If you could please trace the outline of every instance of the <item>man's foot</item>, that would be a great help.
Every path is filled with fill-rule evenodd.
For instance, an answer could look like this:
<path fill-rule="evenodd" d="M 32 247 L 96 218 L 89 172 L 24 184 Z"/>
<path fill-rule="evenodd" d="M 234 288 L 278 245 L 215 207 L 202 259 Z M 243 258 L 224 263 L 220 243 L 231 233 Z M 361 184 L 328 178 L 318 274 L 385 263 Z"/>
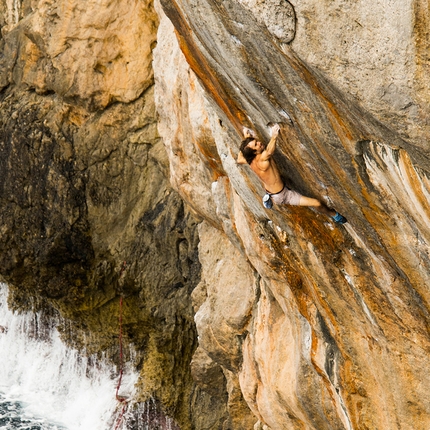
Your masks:
<path fill-rule="evenodd" d="M 342 215 L 337 212 L 336 211 L 336 215 L 332 217 L 335 222 L 339 224 L 343 224 L 347 223 L 347 219 Z"/>

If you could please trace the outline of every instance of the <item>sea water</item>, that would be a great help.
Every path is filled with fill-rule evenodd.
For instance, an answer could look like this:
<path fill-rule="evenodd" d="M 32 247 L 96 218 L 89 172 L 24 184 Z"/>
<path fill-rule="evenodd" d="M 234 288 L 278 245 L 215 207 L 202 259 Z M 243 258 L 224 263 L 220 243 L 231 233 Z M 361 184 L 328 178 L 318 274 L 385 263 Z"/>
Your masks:
<path fill-rule="evenodd" d="M 44 418 L 35 416 L 27 411 L 24 404 L 19 401 L 14 400 L 1 393 L 0 394 L 0 429 L 34 430 L 61 430 L 66 428 L 63 426 L 51 423 Z"/>
<path fill-rule="evenodd" d="M 69 348 L 61 341 L 58 331 L 53 327 L 47 327 L 40 313 L 30 313 L 16 314 L 7 308 L 7 298 L 8 290 L 6 285 L 0 283 L 0 429 L 13 430 L 107 430 L 114 428 L 121 430 L 127 430 L 126 418 L 118 422 L 121 407 L 116 400 L 115 395 L 118 374 L 116 367 L 105 360 L 97 360 L 93 357 L 84 357 L 77 351 Z M 137 375 L 131 371 L 127 371 L 123 377 L 120 396 L 132 397 Z"/>

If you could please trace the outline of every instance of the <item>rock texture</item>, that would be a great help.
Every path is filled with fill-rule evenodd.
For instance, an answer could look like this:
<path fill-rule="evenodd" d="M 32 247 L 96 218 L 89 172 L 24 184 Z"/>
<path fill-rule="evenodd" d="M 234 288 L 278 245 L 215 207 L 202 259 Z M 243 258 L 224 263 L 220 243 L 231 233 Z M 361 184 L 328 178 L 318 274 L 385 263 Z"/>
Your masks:
<path fill-rule="evenodd" d="M 428 15 L 412 2 L 389 6 L 382 18 L 382 2 L 351 5 L 346 2 L 301 2 L 293 7 L 297 18 L 296 36 L 289 47 L 280 40 L 261 17 L 264 2 L 204 1 L 160 1 L 164 11 L 174 27 L 179 46 L 174 46 L 173 33 L 161 24 L 155 57 L 156 97 L 160 118 L 159 129 L 169 152 L 172 181 L 186 200 L 217 229 L 200 237 L 228 237 L 241 254 L 245 265 L 235 263 L 242 276 L 234 270 L 221 271 L 225 259 L 201 245 L 202 279 L 195 302 L 199 345 L 211 359 L 238 377 L 242 395 L 259 424 L 274 429 L 425 429 L 429 427 L 428 394 L 429 379 L 425 370 L 429 348 L 428 315 L 429 231 L 429 171 L 426 87 L 428 78 L 417 71 L 428 67 L 415 41 Z M 261 206 L 262 187 L 248 168 L 235 165 L 242 124 L 254 128 L 262 139 L 268 140 L 267 121 L 283 122 L 277 159 L 290 186 L 305 194 L 319 197 L 345 214 L 351 223 L 342 228 L 308 209 L 292 207 L 267 211 Z M 225 292 L 234 281 L 237 298 L 248 291 L 238 306 Z M 229 318 L 240 313 L 244 325 L 233 326 Z M 184 61 L 199 79 L 200 87 Z M 222 244 L 222 256 L 228 248 Z M 422 11 L 418 20 L 416 7 Z"/>
<path fill-rule="evenodd" d="M 117 358 L 119 296 L 124 296 L 124 333 L 139 374 L 138 401 L 153 397 L 183 430 L 374 429 L 427 430 L 430 426 L 428 360 L 429 353 L 430 217 L 429 106 L 428 1 L 422 0 L 399 2 L 373 1 L 195 0 L 119 1 L 40 0 L 16 2 L 0 0 L 0 275 L 11 287 L 10 303 L 16 309 L 43 307 L 63 316 L 62 337 L 73 346 Z M 243 125 L 254 128 L 261 139 L 269 139 L 268 121 L 282 123 L 276 158 L 287 184 L 305 195 L 318 197 L 344 214 L 350 222 L 342 227 L 308 208 L 290 207 L 265 210 L 261 202 L 262 186 L 248 167 L 235 164 Z"/>
<path fill-rule="evenodd" d="M 152 50 L 155 44 L 158 19 L 151 2 L 95 2 L 65 1 L 13 2 L 0 2 L 2 32 L 0 66 L 0 258 L 1 276 L 10 285 L 10 304 L 15 309 L 48 308 L 50 313 L 59 314 L 63 321 L 60 328 L 66 342 L 88 353 L 101 353 L 118 363 L 119 297 L 124 296 L 123 317 L 127 356 L 140 372 L 138 402 L 153 397 L 183 428 L 198 428 L 199 416 L 205 416 L 214 426 L 225 413 L 226 384 L 214 400 L 192 381 L 190 363 L 197 342 L 190 293 L 200 281 L 200 265 L 197 252 L 197 220 L 170 186 L 168 159 L 157 129 L 152 64 Z"/>
<path fill-rule="evenodd" d="M 396 131 L 404 139 L 424 149 L 428 147 L 429 124 L 428 120 L 429 102 L 429 59 L 428 55 L 429 27 L 428 2 L 416 1 L 394 2 L 378 1 L 346 2 L 342 1 L 326 2 L 317 2 L 304 0 L 295 5 L 297 20 L 297 29 L 296 36 L 291 46 L 303 59 L 321 70 L 340 88 L 354 97 L 362 106 Z"/>
<path fill-rule="evenodd" d="M 152 77 L 151 51 L 155 42 L 157 18 L 150 1 L 115 2 L 101 1 L 76 2 L 43 0 L 34 2 L 2 1 L 1 10 L 4 10 L 5 24 L 2 28 L 5 57 L 1 58 L 2 74 L 0 86 L 5 87 L 9 82 L 27 84 L 40 94 L 52 91 L 67 101 L 75 101 L 91 109 L 102 108 L 115 101 L 128 102 L 134 100 L 150 85 Z"/>

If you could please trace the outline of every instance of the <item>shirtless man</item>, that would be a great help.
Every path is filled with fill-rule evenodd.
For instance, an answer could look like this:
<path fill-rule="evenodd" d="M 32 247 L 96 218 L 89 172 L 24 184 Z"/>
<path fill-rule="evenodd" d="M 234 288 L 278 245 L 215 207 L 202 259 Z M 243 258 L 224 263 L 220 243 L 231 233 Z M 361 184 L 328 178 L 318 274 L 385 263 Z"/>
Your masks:
<path fill-rule="evenodd" d="M 245 139 L 242 142 L 237 160 L 237 164 L 244 164 L 248 163 L 252 169 L 263 183 L 266 190 L 265 202 L 270 199 L 273 203 L 280 205 L 284 204 L 313 207 L 318 211 L 331 217 L 336 223 L 343 224 L 347 222 L 345 217 L 333 210 L 328 208 L 325 204 L 316 199 L 303 196 L 297 192 L 289 189 L 283 182 L 278 169 L 272 157 L 276 147 L 276 141 L 280 128 L 278 124 L 273 124 L 271 130 L 271 139 L 267 146 L 256 139 L 251 130 L 244 128 L 244 135 Z"/>

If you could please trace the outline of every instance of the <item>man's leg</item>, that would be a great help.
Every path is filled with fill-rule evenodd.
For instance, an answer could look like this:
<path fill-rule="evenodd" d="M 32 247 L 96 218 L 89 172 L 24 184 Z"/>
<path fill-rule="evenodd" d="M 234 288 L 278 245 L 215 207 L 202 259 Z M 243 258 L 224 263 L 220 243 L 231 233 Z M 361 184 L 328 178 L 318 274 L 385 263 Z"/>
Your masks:
<path fill-rule="evenodd" d="M 302 196 L 300 198 L 299 206 L 302 206 L 313 207 L 319 212 L 329 216 L 333 217 L 336 215 L 336 211 L 333 210 L 328 208 L 325 204 L 316 199 Z"/>

